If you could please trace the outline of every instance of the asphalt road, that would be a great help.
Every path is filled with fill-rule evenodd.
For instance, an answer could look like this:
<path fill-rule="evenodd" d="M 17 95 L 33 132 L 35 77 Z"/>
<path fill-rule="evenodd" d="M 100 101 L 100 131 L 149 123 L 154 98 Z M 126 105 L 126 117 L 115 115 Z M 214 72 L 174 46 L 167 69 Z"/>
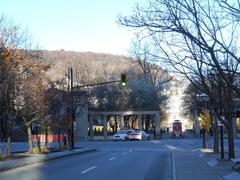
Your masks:
<path fill-rule="evenodd" d="M 168 180 L 172 179 L 172 152 L 168 150 L 163 150 L 156 147 L 153 142 L 100 142 L 90 142 L 91 146 L 97 145 L 99 150 L 93 152 L 51 161 L 18 168 L 0 173 L 0 179 L 7 180 L 56 180 L 66 179 L 77 180 L 152 180 L 162 180 L 160 179 Z"/>
<path fill-rule="evenodd" d="M 205 177 L 206 173 L 213 173 L 213 170 L 206 166 L 199 156 L 203 153 L 200 150 L 202 143 L 202 139 L 170 139 L 158 141 L 153 140 L 147 141 L 137 141 L 115 142 L 110 141 L 106 142 L 101 141 L 81 142 L 76 142 L 76 146 L 88 147 L 97 149 L 97 151 L 89 153 L 67 157 L 60 159 L 31 165 L 6 171 L 0 173 L 0 180 L 51 180 L 59 180 L 63 179 L 70 180 L 147 180 L 167 180 L 174 179 L 174 175 L 178 174 L 178 178 L 186 179 L 186 174 L 191 177 L 195 177 L 196 173 L 200 173 L 199 168 L 202 168 L 203 173 L 201 177 Z M 24 143 L 17 143 L 16 150 L 23 147 Z M 194 162 L 190 161 L 186 157 L 194 159 Z M 198 169 L 195 171 L 189 171 L 186 169 Z M 193 164 L 198 161 L 199 167 Z M 239 139 L 235 143 L 240 144 Z M 176 167 L 173 165 L 176 159 Z M 214 178 L 216 175 L 220 177 L 216 172 Z M 210 144 L 212 146 L 212 140 Z M 185 169 L 187 171 L 181 171 Z"/>

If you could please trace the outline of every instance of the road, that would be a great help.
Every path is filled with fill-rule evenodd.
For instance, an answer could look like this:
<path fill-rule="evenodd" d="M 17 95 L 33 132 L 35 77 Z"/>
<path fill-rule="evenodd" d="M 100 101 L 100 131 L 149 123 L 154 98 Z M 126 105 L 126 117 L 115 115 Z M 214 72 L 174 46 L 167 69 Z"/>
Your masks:
<path fill-rule="evenodd" d="M 139 146 L 147 148 L 154 148 L 159 145 L 161 149 L 169 150 L 169 148 L 164 145 L 163 144 L 163 143 L 168 144 L 172 142 L 172 139 L 166 140 L 162 141 L 154 141 L 154 140 L 147 142 L 149 141 L 139 142 L 121 142 L 115 143 L 111 142 L 107 142 L 107 144 L 102 141 L 96 142 L 98 141 L 88 142 L 89 141 L 83 142 L 77 142 L 76 145 L 86 147 L 90 147 L 99 148 L 103 149 L 110 148 L 110 149 L 115 147 L 120 148 L 128 148 L 132 146 L 132 148 L 141 148 L 137 146 Z M 194 147 L 198 148 L 202 147 L 202 139 L 176 139 L 176 143 L 174 140 L 174 145 L 176 145 L 180 147 L 186 147 L 189 145 L 194 148 Z M 27 151 L 28 147 L 27 142 L 13 142 L 12 145 L 12 152 L 22 152 Z M 240 138 L 236 139 L 235 140 L 235 148 L 240 151 Z M 58 147 L 58 143 L 49 143 L 48 147 Z M 225 147 L 225 151 L 229 150 L 228 149 L 227 138 L 225 138 L 224 141 Z M 213 138 L 211 137 L 209 141 L 209 147 L 213 147 Z M 5 143 L 1 143 L 2 149 L 5 149 L 6 144 Z"/>
<path fill-rule="evenodd" d="M 0 173 L 0 179 L 9 180 L 9 179 L 26 180 L 48 180 L 59 179 L 57 180 L 66 179 L 91 180 L 112 180 L 110 179 L 119 180 L 125 179 L 138 180 L 146 180 L 163 179 L 168 180 L 172 179 L 172 152 L 168 150 L 162 150 L 151 141 L 146 141 L 142 142 L 82 142 L 86 146 L 95 146 L 98 151 L 51 161 L 18 168 Z"/>
<path fill-rule="evenodd" d="M 85 142 L 77 142 L 76 145 L 86 147 L 96 148 L 97 151 L 89 153 L 67 157 L 60 159 L 18 168 L 3 172 L 0 173 L 0 179 L 9 180 L 62 180 L 69 179 L 84 180 L 121 180 L 125 179 L 138 180 L 160 180 L 162 179 L 167 180 L 174 179 L 176 175 L 176 171 L 174 163 L 174 153 L 183 152 L 189 152 L 196 153 L 202 145 L 200 140 L 188 140 L 178 139 L 176 140 L 172 140 L 156 141 L 152 140 L 148 141 L 138 141 L 116 142 L 103 142 L 99 141 Z M 180 153 L 175 156 L 181 157 Z M 195 154 L 194 157 L 199 158 Z M 176 166 L 182 165 L 178 163 Z"/>

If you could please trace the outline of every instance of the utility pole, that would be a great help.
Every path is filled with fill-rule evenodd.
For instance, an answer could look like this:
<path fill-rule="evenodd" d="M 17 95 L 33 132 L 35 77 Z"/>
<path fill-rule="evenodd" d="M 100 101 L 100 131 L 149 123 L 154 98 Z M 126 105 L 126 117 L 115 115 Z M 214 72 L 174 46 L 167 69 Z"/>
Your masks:
<path fill-rule="evenodd" d="M 75 111 L 73 109 L 73 97 L 72 99 L 73 93 L 73 68 L 71 67 L 72 68 L 68 68 L 67 77 L 67 86 L 68 98 L 69 114 L 69 123 L 71 123 L 71 127 L 67 127 L 69 128 L 68 131 L 68 142 L 71 143 L 71 146 L 69 145 L 73 150 L 74 146 L 74 116 Z"/>
<path fill-rule="evenodd" d="M 73 88 L 73 69 L 71 66 L 70 71 L 70 114 L 71 130 L 71 148 L 74 149 L 74 123 L 75 111 L 73 111 L 73 96 L 72 98 L 73 92 L 72 94 Z"/>
<path fill-rule="evenodd" d="M 71 107 L 70 92 L 70 68 L 68 68 L 67 71 L 67 90 L 68 104 L 68 116 L 70 123 L 71 121 Z M 68 135 L 67 146 L 70 147 L 70 134 L 71 132 L 69 124 L 68 127 Z"/>

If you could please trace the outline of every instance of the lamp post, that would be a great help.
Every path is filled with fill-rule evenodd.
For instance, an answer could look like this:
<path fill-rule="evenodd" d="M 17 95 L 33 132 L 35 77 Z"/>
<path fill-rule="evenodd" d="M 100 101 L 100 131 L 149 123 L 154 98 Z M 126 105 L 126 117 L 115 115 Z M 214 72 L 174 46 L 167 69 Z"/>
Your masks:
<path fill-rule="evenodd" d="M 197 94 L 197 96 L 196 97 L 198 102 L 200 102 L 200 105 L 204 107 L 203 110 L 205 110 L 205 108 L 208 109 L 208 104 L 209 98 L 206 94 L 202 93 L 201 94 Z M 206 140 L 207 127 L 202 127 L 203 146 L 202 145 L 203 149 L 206 149 L 207 147 L 207 140 L 206 142 L 207 138 Z M 199 121 L 203 121 L 203 120 L 200 116 L 198 119 Z M 204 112 L 200 112 L 203 114 L 204 114 Z M 208 122 L 203 122 L 206 123 Z"/>

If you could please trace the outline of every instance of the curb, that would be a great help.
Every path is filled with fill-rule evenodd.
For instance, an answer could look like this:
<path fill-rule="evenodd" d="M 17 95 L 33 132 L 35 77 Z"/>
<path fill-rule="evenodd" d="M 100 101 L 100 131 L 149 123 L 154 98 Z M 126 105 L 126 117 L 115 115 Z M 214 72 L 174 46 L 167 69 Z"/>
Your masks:
<path fill-rule="evenodd" d="M 5 171 L 16 168 L 30 165 L 48 161 L 52 160 L 59 159 L 69 156 L 77 155 L 86 153 L 96 151 L 96 149 L 84 148 L 80 148 L 82 149 L 73 150 L 69 150 L 61 152 L 57 152 L 48 154 L 38 154 L 34 155 L 31 157 L 22 158 L 20 159 L 8 160 L 0 162 L 0 172 Z"/>

